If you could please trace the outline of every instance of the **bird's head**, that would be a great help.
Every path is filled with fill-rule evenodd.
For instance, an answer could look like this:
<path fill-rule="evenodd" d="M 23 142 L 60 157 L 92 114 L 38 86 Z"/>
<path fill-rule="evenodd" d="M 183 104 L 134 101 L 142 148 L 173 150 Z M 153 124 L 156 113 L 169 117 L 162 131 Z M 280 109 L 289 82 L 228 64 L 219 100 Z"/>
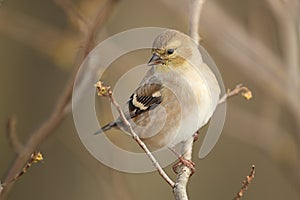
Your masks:
<path fill-rule="evenodd" d="M 171 67 L 175 68 L 177 67 L 184 66 L 184 63 L 193 58 L 197 53 L 200 57 L 197 59 L 202 59 L 197 46 L 195 42 L 188 36 L 178 31 L 174 30 L 166 30 L 157 36 L 153 43 L 152 52 L 152 56 L 148 64 L 150 66 L 157 65 Z"/>

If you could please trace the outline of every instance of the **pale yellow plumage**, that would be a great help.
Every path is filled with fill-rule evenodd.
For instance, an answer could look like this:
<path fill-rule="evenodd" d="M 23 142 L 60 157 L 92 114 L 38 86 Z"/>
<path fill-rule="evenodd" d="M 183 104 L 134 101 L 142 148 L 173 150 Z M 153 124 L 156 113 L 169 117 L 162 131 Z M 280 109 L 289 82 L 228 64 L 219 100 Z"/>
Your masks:
<path fill-rule="evenodd" d="M 152 149 L 161 148 L 166 146 L 171 147 L 192 137 L 195 132 L 207 123 L 216 108 L 220 93 L 220 89 L 217 81 L 214 75 L 203 61 L 197 46 L 191 38 L 184 34 L 174 30 L 166 30 L 157 37 L 154 42 L 152 51 L 153 55 L 148 65 L 151 67 L 137 89 L 133 94 L 124 109 L 125 112 L 134 130 L 145 143 Z M 103 127 L 104 131 L 119 124 L 122 129 L 122 122 L 118 119 L 115 123 L 111 123 Z"/>

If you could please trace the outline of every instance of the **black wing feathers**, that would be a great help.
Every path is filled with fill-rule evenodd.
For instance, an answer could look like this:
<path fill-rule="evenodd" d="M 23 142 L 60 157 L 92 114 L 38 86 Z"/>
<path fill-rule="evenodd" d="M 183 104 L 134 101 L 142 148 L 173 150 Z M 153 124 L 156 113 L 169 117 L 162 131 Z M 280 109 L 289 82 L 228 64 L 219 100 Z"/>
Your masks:
<path fill-rule="evenodd" d="M 140 114 L 141 114 L 146 111 L 153 109 L 158 105 L 161 103 L 162 99 L 160 91 L 163 85 L 155 83 L 150 83 L 152 84 L 147 84 L 140 87 L 134 92 L 131 96 L 128 103 L 129 107 L 129 110 L 131 118 L 133 118 Z"/>

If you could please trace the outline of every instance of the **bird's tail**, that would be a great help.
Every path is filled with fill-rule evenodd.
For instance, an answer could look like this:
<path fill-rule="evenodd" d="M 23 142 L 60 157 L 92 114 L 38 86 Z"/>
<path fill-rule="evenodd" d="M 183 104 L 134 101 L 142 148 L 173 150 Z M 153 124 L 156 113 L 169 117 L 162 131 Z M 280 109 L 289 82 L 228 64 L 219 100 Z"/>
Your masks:
<path fill-rule="evenodd" d="M 112 128 L 117 126 L 117 124 L 114 120 L 113 122 L 111 122 L 107 124 L 102 127 L 100 127 L 102 128 L 93 134 L 96 135 L 100 133 L 104 132 L 111 129 Z"/>

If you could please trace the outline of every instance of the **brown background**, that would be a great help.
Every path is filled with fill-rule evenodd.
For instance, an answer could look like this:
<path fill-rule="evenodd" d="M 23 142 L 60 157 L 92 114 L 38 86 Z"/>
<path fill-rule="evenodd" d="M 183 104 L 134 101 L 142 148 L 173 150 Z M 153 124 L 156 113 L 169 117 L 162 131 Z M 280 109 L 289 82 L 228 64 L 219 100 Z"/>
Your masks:
<path fill-rule="evenodd" d="M 249 172 L 251 165 L 255 163 L 257 170 L 256 176 L 243 199 L 300 199 L 300 142 L 299 37 L 300 28 L 299 2 L 291 0 L 282 1 L 276 0 L 210 0 L 205 5 L 200 26 L 200 34 L 203 39 L 202 43 L 215 61 L 222 74 L 226 88 L 231 88 L 242 82 L 253 90 L 254 98 L 248 102 L 240 96 L 229 99 L 225 126 L 221 138 L 211 154 L 203 160 L 198 160 L 197 155 L 201 141 L 196 142 L 194 160 L 197 165 L 197 172 L 190 180 L 188 190 L 191 199 L 232 199 L 241 186 L 241 182 Z M 13 114 L 18 117 L 17 131 L 21 141 L 25 143 L 33 130 L 43 122 L 51 112 L 58 96 L 71 73 L 73 64 L 76 59 L 76 53 L 80 51 L 85 37 L 79 30 L 75 19 L 67 15 L 55 1 L 46 1 L 32 0 L 28 1 L 6 0 L 1 2 L 0 13 L 0 89 L 1 93 L 0 104 L 0 127 L 2 127 L 0 137 L 0 174 L 3 179 L 13 160 L 14 154 L 5 136 L 5 125 L 7 118 Z M 145 174 L 127 174 L 112 170 L 95 160 L 87 151 L 81 143 L 76 132 L 71 113 L 59 127 L 40 147 L 44 155 L 45 161 L 32 167 L 21 179 L 16 182 L 6 199 L 71 199 L 75 200 L 90 199 L 173 199 L 172 191 L 156 172 Z M 104 24 L 99 27 L 94 39 L 97 43 L 114 34 L 132 28 L 148 26 L 168 27 L 187 33 L 188 13 L 188 1 L 170 0 L 147 1 L 143 0 L 121 0 L 114 3 Z M 83 0 L 72 1 L 85 17 L 92 19 L 105 2 L 98 0 L 83 1 Z M 146 56 L 146 61 L 150 55 L 145 52 L 130 57 L 133 63 L 143 61 L 140 55 Z M 174 178 L 172 170 L 169 166 L 166 171 Z M 115 79 L 112 72 L 111 80 Z"/>

